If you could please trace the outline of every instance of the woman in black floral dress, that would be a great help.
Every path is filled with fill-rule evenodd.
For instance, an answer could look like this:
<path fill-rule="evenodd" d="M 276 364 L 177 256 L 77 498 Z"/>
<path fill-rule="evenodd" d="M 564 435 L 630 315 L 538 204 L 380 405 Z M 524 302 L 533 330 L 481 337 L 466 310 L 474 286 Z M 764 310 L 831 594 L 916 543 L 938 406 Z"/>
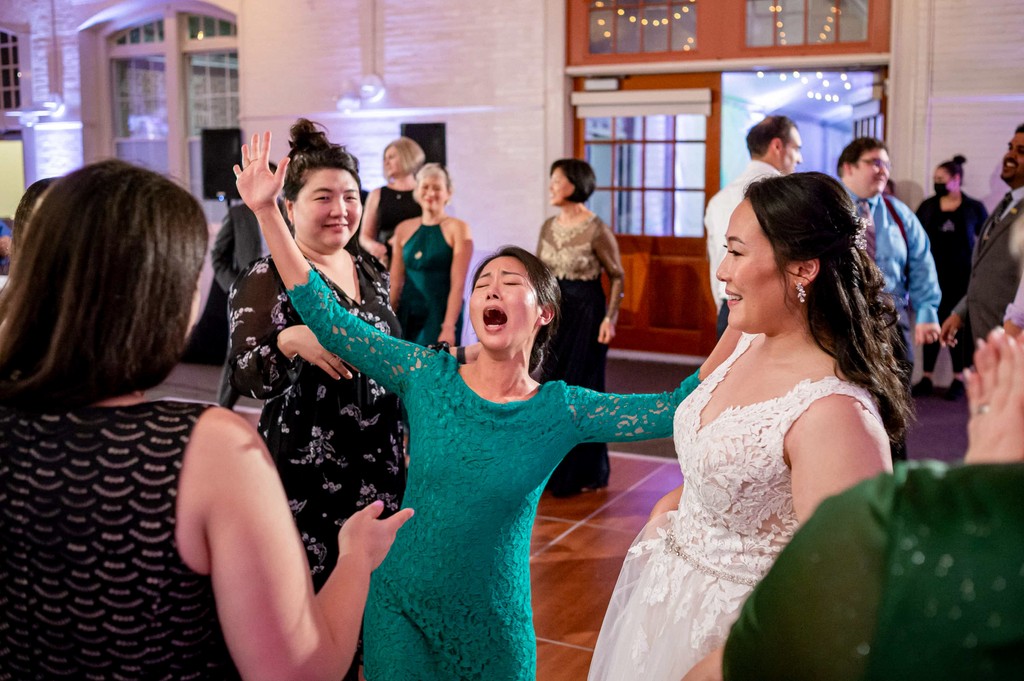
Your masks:
<path fill-rule="evenodd" d="M 275 460 L 307 554 L 315 588 L 319 591 L 337 562 L 337 531 L 350 515 L 378 499 L 385 503 L 385 516 L 399 510 L 406 479 L 399 399 L 363 374 L 350 372 L 340 360 L 321 346 L 293 308 L 270 257 L 255 261 L 237 280 L 230 294 L 232 385 L 242 393 L 265 401 L 258 428 Z M 357 160 L 340 146 L 331 144 L 316 125 L 301 118 L 292 128 L 292 148 L 284 191 L 289 218 L 294 226 L 296 243 L 310 262 L 330 284 L 341 305 L 387 334 L 399 336 L 399 325 L 389 302 L 387 272 L 380 263 L 362 251 L 355 236 L 361 213 Z"/>

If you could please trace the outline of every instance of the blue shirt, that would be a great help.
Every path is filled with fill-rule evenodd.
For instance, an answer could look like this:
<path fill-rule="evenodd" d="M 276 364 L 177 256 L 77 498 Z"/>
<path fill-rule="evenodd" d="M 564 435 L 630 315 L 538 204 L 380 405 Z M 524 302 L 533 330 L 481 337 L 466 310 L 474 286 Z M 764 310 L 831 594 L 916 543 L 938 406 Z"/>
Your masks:
<path fill-rule="evenodd" d="M 938 323 L 938 308 L 941 298 L 936 269 L 927 235 L 919 220 L 910 208 L 897 199 L 888 197 L 893 209 L 902 221 L 906 232 L 905 240 L 899 227 L 882 200 L 882 194 L 867 199 L 871 211 L 876 231 L 875 260 L 886 281 L 885 290 L 894 296 L 898 309 L 903 310 L 909 304 L 915 312 L 916 323 Z M 855 204 L 859 198 L 847 189 Z"/>
<path fill-rule="evenodd" d="M 0 238 L 5 237 L 12 237 L 12 231 L 4 219 L 0 219 Z M 5 274 L 8 269 L 10 260 L 9 257 L 0 257 L 0 274 Z"/>

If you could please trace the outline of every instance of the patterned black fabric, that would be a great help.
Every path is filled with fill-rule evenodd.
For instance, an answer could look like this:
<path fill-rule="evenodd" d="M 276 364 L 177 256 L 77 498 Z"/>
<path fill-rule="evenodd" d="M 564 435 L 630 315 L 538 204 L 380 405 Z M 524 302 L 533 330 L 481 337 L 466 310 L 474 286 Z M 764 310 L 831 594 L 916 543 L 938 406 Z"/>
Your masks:
<path fill-rule="evenodd" d="M 175 539 L 176 495 L 183 454 L 196 421 L 207 405 L 152 401 L 125 407 L 85 408 L 62 414 L 34 414 L 0 406 L 0 595 L 0 680 L 53 679 L 237 679 L 217 618 L 210 578 L 193 572 L 180 559 Z"/>
<path fill-rule="evenodd" d="M 289 360 L 276 345 L 279 332 L 303 322 L 289 300 L 271 257 L 255 261 L 237 280 L 230 294 L 231 349 L 229 355 L 232 385 L 242 393 L 265 401 L 258 428 L 276 464 L 305 549 L 315 590 L 320 591 L 338 561 L 338 531 L 348 516 L 377 500 L 385 502 L 385 517 L 400 509 L 406 478 L 401 409 L 397 396 L 360 372 L 351 379 L 334 380 L 318 367 L 298 357 Z M 362 300 L 354 301 L 335 285 L 331 285 L 338 303 L 383 333 L 397 336 L 400 327 L 389 302 L 387 273 L 377 260 L 360 254 L 354 255 Z"/>

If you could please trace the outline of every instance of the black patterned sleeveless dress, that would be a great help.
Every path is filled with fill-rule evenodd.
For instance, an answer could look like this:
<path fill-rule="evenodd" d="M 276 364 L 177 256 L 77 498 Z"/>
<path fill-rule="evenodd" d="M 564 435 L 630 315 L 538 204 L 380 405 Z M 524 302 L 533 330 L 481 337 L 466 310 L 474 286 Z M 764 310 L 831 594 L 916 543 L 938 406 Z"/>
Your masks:
<path fill-rule="evenodd" d="M 176 496 L 183 455 L 194 425 L 207 405 L 172 402 L 153 402 L 121 407 L 88 407 L 61 414 L 29 413 L 0 405 L 0 680 L 77 679 L 238 679 L 217 618 L 210 577 L 195 573 L 180 560 L 175 539 Z"/>

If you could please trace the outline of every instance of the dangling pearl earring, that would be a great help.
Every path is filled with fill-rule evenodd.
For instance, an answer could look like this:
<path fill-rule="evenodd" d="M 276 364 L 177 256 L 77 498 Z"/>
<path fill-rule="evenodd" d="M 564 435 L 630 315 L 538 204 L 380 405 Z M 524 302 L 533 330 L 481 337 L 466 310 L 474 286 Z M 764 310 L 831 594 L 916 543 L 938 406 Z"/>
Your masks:
<path fill-rule="evenodd" d="M 797 282 L 795 286 L 796 288 L 798 301 L 802 304 L 806 302 L 806 296 L 807 298 L 806 290 L 802 282 Z"/>

